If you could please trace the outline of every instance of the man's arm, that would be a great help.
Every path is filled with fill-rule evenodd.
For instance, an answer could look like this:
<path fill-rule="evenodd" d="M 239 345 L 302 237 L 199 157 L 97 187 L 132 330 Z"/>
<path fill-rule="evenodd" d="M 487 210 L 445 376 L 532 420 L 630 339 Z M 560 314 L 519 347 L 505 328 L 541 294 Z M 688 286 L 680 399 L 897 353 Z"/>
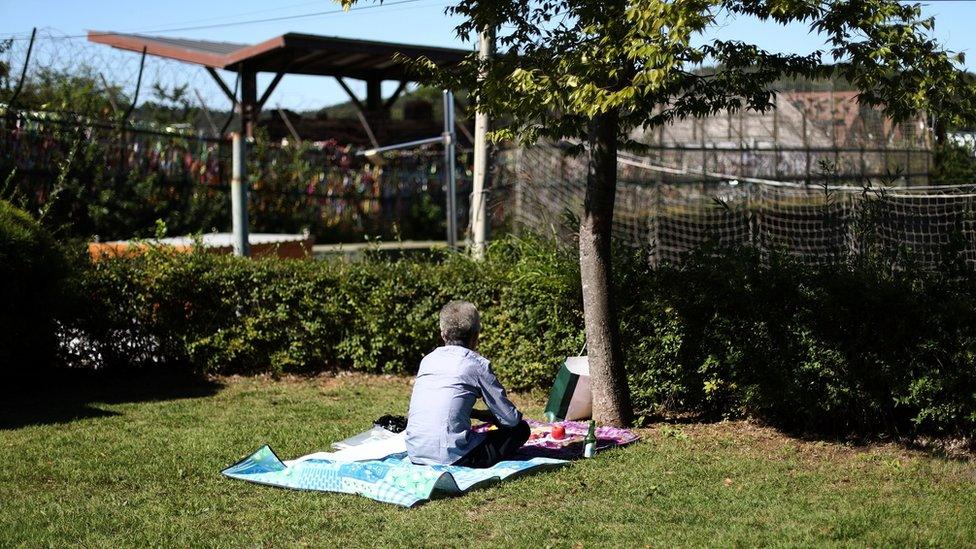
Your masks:
<path fill-rule="evenodd" d="M 489 410 L 475 409 L 471 409 L 470 417 L 477 420 L 488 423 L 494 424 L 498 425 L 498 420 L 493 413 Z"/>
<path fill-rule="evenodd" d="M 513 427 L 522 420 L 522 414 L 508 398 L 504 389 L 493 373 L 489 365 L 485 365 L 480 377 L 479 382 L 482 391 L 482 395 L 489 412 L 495 416 L 494 424 L 505 427 Z"/>

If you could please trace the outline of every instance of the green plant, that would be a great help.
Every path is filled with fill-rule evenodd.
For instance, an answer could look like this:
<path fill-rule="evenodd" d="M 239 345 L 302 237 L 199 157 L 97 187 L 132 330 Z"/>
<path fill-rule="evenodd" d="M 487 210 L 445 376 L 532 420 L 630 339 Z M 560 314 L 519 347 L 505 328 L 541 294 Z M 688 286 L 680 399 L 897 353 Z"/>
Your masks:
<path fill-rule="evenodd" d="M 458 37 L 498 41 L 508 53 L 484 56 L 474 51 L 458 64 L 443 65 L 424 57 L 413 60 L 414 69 L 445 89 L 470 89 L 479 111 L 504 122 L 492 132 L 494 137 L 533 143 L 541 138 L 574 141 L 573 152 L 587 155 L 585 194 L 578 237 L 586 331 L 590 346 L 594 418 L 603 422 L 627 426 L 633 416 L 614 301 L 611 247 L 618 171 L 617 148 L 644 148 L 633 139 L 633 129 L 662 127 L 676 120 L 744 110 L 763 112 L 775 107 L 776 84 L 786 78 L 814 79 L 840 75 L 857 91 L 859 104 L 880 107 L 899 122 L 926 109 L 956 123 L 973 121 L 976 101 L 971 75 L 962 68 L 964 57 L 945 50 L 933 37 L 934 18 L 923 16 L 920 7 L 889 0 L 850 2 L 713 1 L 703 2 L 549 0 L 536 4 L 510 0 L 457 0 L 446 12 L 461 19 L 455 30 Z M 769 51 L 751 40 L 728 40 L 711 36 L 711 30 L 723 17 L 746 17 L 773 26 L 803 25 L 823 41 L 824 48 L 804 55 Z M 336 0 L 348 7 L 359 0 Z"/>
<path fill-rule="evenodd" d="M 0 199 L 0 305 L 0 365 L 4 366 L 4 376 L 30 372 L 38 368 L 51 366 L 57 350 L 57 319 L 70 295 L 69 289 L 73 268 L 65 250 L 41 225 L 26 212 Z"/>
<path fill-rule="evenodd" d="M 3 449 L 8 456 L 0 482 L 5 512 L 0 513 L 0 537 L 6 546 L 285 546 L 303 544 L 311 546 L 440 547 L 472 544 L 517 547 L 619 547 L 662 546 L 681 548 L 753 546 L 905 546 L 966 547 L 976 542 L 976 494 L 973 489 L 976 462 L 905 450 L 889 444 L 857 446 L 841 443 L 801 440 L 739 421 L 713 425 L 655 425 L 641 432 L 643 440 L 627 448 L 598 453 L 596 458 L 515 480 L 485 486 L 460 497 L 440 498 L 413 510 L 381 504 L 356 495 L 265 488 L 226 478 L 217 472 L 267 442 L 283 460 L 304 455 L 367 429 L 372 418 L 407 410 L 412 388 L 403 379 L 374 376 L 317 377 L 308 379 L 222 378 L 216 388 L 174 383 L 166 376 L 116 380 L 93 374 L 60 388 L 45 384 L 26 396 L 23 391 L 0 400 Z M 514 396 L 527 417 L 541 418 L 545 400 Z"/>
<path fill-rule="evenodd" d="M 765 260 L 750 248 L 709 249 L 692 254 L 679 266 L 665 266 L 648 273 L 638 298 L 631 293 L 621 305 L 626 328 L 624 339 L 631 342 L 627 363 L 638 408 L 665 411 L 691 411 L 715 417 L 753 416 L 790 429 L 822 433 L 929 432 L 967 436 L 976 426 L 976 338 L 970 335 L 976 327 L 976 294 L 972 290 L 972 273 L 958 278 L 926 271 L 893 271 L 866 260 L 851 265 L 810 267 L 777 255 Z"/>
<path fill-rule="evenodd" d="M 503 240 L 490 247 L 489 261 L 483 264 L 455 252 L 402 260 L 375 258 L 356 263 L 311 262 L 269 259 L 256 261 L 204 253 L 182 254 L 158 248 L 136 257 L 97 262 L 86 271 L 84 292 L 92 303 L 72 322 L 90 341 L 89 357 L 73 357 L 81 363 L 97 355 L 107 368 L 129 368 L 161 363 L 178 364 L 195 371 L 216 373 L 303 372 L 347 368 L 371 372 L 404 373 L 414 371 L 423 355 L 438 345 L 437 312 L 450 299 L 465 298 L 478 304 L 484 317 L 483 349 L 512 388 L 525 389 L 546 386 L 561 358 L 578 352 L 582 343 L 578 297 L 569 260 L 540 240 Z"/>
<path fill-rule="evenodd" d="M 933 168 L 930 176 L 932 184 L 943 185 L 969 185 L 976 184 L 976 152 L 971 144 L 964 145 L 951 140 L 946 142 L 937 144 L 933 153 Z"/>
<path fill-rule="evenodd" d="M 620 249 L 614 251 L 617 299 L 629 384 L 638 411 L 649 417 L 662 413 L 691 413 L 713 418 L 752 417 L 796 431 L 838 434 L 911 433 L 965 436 L 976 428 L 976 300 L 972 272 L 951 274 L 906 269 L 895 271 L 868 257 L 847 265 L 809 266 L 785 256 L 763 254 L 750 247 L 724 248 L 714 244 L 689 255 L 678 265 L 649 266 L 644 251 Z M 204 253 L 182 254 L 157 248 L 141 256 L 99 262 L 85 269 L 81 291 L 86 306 L 61 323 L 87 345 L 68 357 L 76 365 L 99 363 L 106 369 L 122 370 L 161 364 L 197 372 L 290 374 L 342 369 L 391 374 L 411 374 L 425 354 L 438 345 L 437 312 L 450 299 L 466 298 L 478 304 L 485 326 L 479 347 L 506 386 L 514 390 L 548 389 L 562 359 L 579 353 L 584 343 L 578 264 L 570 250 L 536 238 L 509 238 L 493 242 L 483 263 L 461 254 L 444 252 L 395 260 L 374 256 L 354 263 L 267 259 L 253 260 Z"/>

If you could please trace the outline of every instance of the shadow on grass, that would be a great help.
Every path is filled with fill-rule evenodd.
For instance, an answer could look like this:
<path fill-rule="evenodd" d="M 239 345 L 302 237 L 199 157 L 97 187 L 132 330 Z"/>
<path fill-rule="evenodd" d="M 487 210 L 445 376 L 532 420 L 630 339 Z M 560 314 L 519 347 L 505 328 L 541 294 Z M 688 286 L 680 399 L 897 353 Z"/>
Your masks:
<path fill-rule="evenodd" d="M 8 380 L 0 391 L 0 430 L 15 429 L 28 426 L 61 423 L 82 419 L 115 416 L 117 412 L 103 410 L 94 405 L 206 397 L 213 395 L 222 387 L 221 383 L 206 378 L 173 371 L 151 370 L 135 372 L 106 372 L 76 369 L 48 370 L 42 374 Z"/>
<path fill-rule="evenodd" d="M 874 430 L 854 430 L 839 428 L 810 429 L 752 418 L 739 418 L 735 421 L 746 421 L 755 427 L 769 429 L 783 437 L 806 443 L 824 443 L 862 449 L 888 444 L 893 444 L 905 450 L 917 451 L 930 457 L 956 461 L 976 461 L 976 439 L 971 436 L 954 436 L 911 435 L 905 434 L 892 427 L 887 428 L 879 427 Z M 685 413 L 677 415 L 652 415 L 642 416 L 643 421 L 637 427 L 675 428 L 679 430 L 666 432 L 666 436 L 680 435 L 682 426 L 705 425 L 719 424 L 725 420 L 719 417 L 693 413 Z"/>

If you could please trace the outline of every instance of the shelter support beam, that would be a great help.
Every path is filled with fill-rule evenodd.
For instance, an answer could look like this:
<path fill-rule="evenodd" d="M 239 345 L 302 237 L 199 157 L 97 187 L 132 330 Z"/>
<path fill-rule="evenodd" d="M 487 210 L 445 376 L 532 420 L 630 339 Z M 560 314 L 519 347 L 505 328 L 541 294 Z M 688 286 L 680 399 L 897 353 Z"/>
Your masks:
<path fill-rule="evenodd" d="M 376 149 L 380 147 L 378 140 L 377 140 L 367 119 L 361 111 L 357 110 L 356 113 L 359 120 L 364 129 L 371 144 L 374 149 Z"/>
<path fill-rule="evenodd" d="M 382 80 L 377 78 L 378 79 L 370 79 L 366 81 L 366 110 L 371 113 L 380 112 L 383 106 L 381 86 L 382 84 Z"/>
<path fill-rule="evenodd" d="M 347 94 L 355 107 L 357 116 L 367 135 L 374 149 L 379 147 L 379 144 L 371 127 L 366 116 L 366 111 L 361 101 L 356 96 L 341 77 L 336 77 L 336 80 Z"/>
<path fill-rule="evenodd" d="M 257 102 L 258 111 L 262 110 L 266 102 L 278 85 L 287 71 L 284 70 L 277 73 L 260 98 Z"/>
<path fill-rule="evenodd" d="M 389 112 L 395 102 L 406 88 L 408 84 L 408 80 L 402 80 L 396 89 L 390 97 L 385 101 L 383 105 L 383 109 L 385 112 Z"/>
<path fill-rule="evenodd" d="M 256 129 L 260 107 L 257 98 L 257 80 L 255 72 L 242 67 L 241 76 L 241 129 L 243 134 L 248 138 L 253 138 Z"/>
<path fill-rule="evenodd" d="M 206 70 L 211 76 L 225 95 L 232 103 L 236 103 L 236 93 L 232 92 L 230 89 L 220 76 L 214 69 L 210 67 L 206 67 Z"/>
<path fill-rule="evenodd" d="M 297 143 L 301 143 L 301 138 L 296 129 L 291 122 L 284 110 L 279 107 L 276 110 L 289 132 L 292 137 Z"/>
<path fill-rule="evenodd" d="M 357 110 L 361 112 L 365 112 L 365 108 L 361 102 L 356 96 L 345 82 L 343 78 L 336 76 L 336 80 L 340 86 L 345 92 Z"/>

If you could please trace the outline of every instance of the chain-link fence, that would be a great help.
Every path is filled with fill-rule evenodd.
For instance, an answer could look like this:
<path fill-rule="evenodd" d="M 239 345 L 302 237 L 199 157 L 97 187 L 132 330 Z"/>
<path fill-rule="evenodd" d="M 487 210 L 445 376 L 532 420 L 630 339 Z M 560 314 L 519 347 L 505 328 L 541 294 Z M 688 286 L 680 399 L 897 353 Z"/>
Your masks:
<path fill-rule="evenodd" d="M 85 38 L 42 29 L 34 34 L 0 38 L 0 198 L 14 198 L 34 210 L 47 212 L 50 222 L 72 236 L 114 239 L 151 236 L 162 219 L 172 234 L 227 230 L 229 223 L 227 200 L 230 174 L 230 152 L 225 131 L 236 126 L 230 102 L 203 67 L 122 51 L 87 42 Z M 443 239 L 445 202 L 443 157 L 438 146 L 388 153 L 370 160 L 358 155 L 355 147 L 334 140 L 281 143 L 270 140 L 260 127 L 249 161 L 252 229 L 263 232 L 311 232 L 318 242 L 362 241 L 363 237 Z M 459 218 L 465 224 L 470 187 L 469 151 L 458 151 Z"/>
<path fill-rule="evenodd" d="M 704 118 L 690 118 L 648 131 L 638 131 L 632 137 L 648 146 L 647 157 L 651 162 L 702 174 L 715 173 L 809 183 L 839 178 L 852 180 L 879 179 L 893 176 L 908 184 L 927 184 L 932 161 L 931 130 L 924 116 L 896 124 L 877 109 L 858 104 L 855 91 L 833 89 L 834 82 L 824 81 L 816 88 L 806 89 L 802 86 L 776 94 L 775 108 L 763 113 L 749 111 L 727 112 Z M 833 166 L 833 173 L 824 175 L 820 166 L 825 162 Z"/>
<path fill-rule="evenodd" d="M 775 108 L 765 113 L 722 113 L 703 119 L 689 119 L 632 136 L 649 147 L 643 157 L 622 156 L 615 234 L 626 242 L 650 246 L 656 260 L 673 259 L 707 239 L 784 247 L 813 261 L 843 255 L 864 246 L 855 233 L 865 204 L 889 204 L 890 214 L 876 232 L 882 239 L 929 261 L 962 242 L 966 259 L 972 260 L 972 196 L 967 188 L 924 188 L 932 162 L 930 131 L 924 117 L 896 125 L 875 110 L 857 105 L 854 93 L 825 81 L 778 94 Z M 1 181 L 19 188 L 41 206 L 69 174 L 85 188 L 69 209 L 99 212 L 105 222 L 72 225 L 78 233 L 117 237 L 142 236 L 154 229 L 153 215 L 169 219 L 183 209 L 200 215 L 179 215 L 171 231 L 206 231 L 227 226 L 224 190 L 228 183 L 228 148 L 218 136 L 234 121 L 229 102 L 204 68 L 91 44 L 84 38 L 41 29 L 34 38 L 23 34 L 0 40 L 0 103 L 5 103 L 0 144 Z M 373 165 L 339 142 L 274 147 L 264 139 L 251 170 L 255 229 L 269 231 L 311 230 L 319 241 L 358 240 L 367 235 L 439 238 L 443 233 L 443 170 L 436 149 L 386 155 L 382 166 Z M 567 216 L 579 213 L 584 166 L 549 147 L 499 154 L 500 171 L 490 206 L 499 231 L 506 219 L 540 230 L 558 231 Z M 124 196 L 154 206 L 129 221 L 108 214 Z M 458 164 L 462 228 L 470 183 L 469 160 L 461 153 Z M 66 163 L 80 142 L 93 151 L 84 173 Z M 863 193 L 863 182 L 911 188 Z"/>
<path fill-rule="evenodd" d="M 13 200 L 33 211 L 46 213 L 48 222 L 69 236 L 96 237 L 106 240 L 153 236 L 161 219 L 172 235 L 229 229 L 230 147 L 228 141 L 177 129 L 163 129 L 143 123 L 123 124 L 62 113 L 11 109 L 0 102 L 0 198 Z M 357 155 L 357 149 L 336 142 L 276 144 L 259 138 L 250 150 L 248 169 L 252 229 L 259 232 L 310 232 L 318 242 L 362 241 L 363 237 L 422 239 L 443 239 L 445 203 L 443 154 L 438 146 L 386 153 L 371 159 Z M 466 223 L 471 180 L 469 150 L 460 150 L 457 159 L 460 226 Z"/>
<path fill-rule="evenodd" d="M 897 265 L 912 262 L 932 267 L 960 261 L 976 267 L 976 185 L 954 186 L 857 185 L 826 183 L 810 185 L 745 177 L 702 176 L 676 167 L 662 166 L 646 158 L 620 154 L 613 233 L 617 241 L 647 249 L 652 262 L 679 261 L 684 254 L 708 242 L 720 244 L 751 244 L 767 251 L 785 252 L 809 263 L 837 262 L 859 253 L 881 254 Z M 499 156 L 500 172 L 492 197 L 494 215 L 508 218 L 515 227 L 570 240 L 577 229 L 585 192 L 586 159 L 565 155 L 558 146 L 538 146 L 505 151 Z"/>

